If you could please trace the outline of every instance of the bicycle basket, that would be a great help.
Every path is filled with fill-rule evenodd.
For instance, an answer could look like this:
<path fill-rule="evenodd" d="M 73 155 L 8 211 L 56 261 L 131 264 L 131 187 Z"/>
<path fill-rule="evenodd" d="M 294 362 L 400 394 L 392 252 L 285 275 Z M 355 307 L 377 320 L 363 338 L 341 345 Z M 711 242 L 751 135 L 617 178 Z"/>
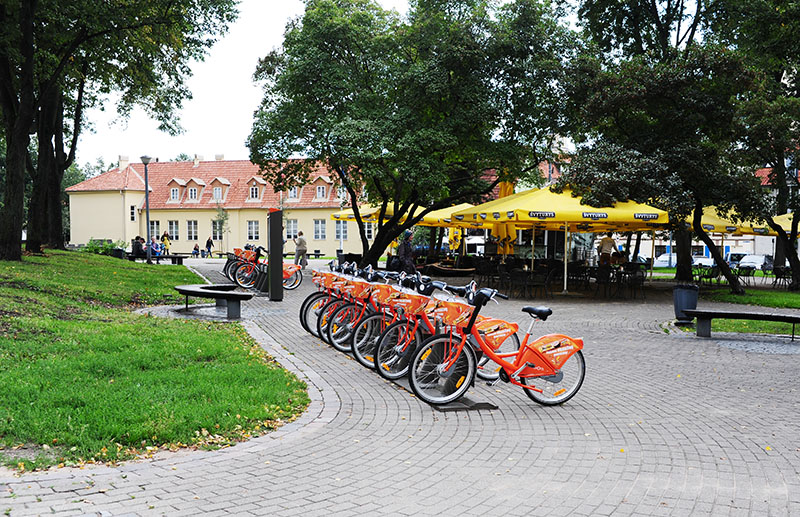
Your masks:
<path fill-rule="evenodd" d="M 505 340 L 519 329 L 519 324 L 507 322 L 503 320 L 487 318 L 476 323 L 475 327 L 479 332 L 483 333 L 484 340 L 493 350 L 497 350 Z"/>
<path fill-rule="evenodd" d="M 438 305 L 433 312 L 434 316 L 441 319 L 444 324 L 449 326 L 466 327 L 472 314 L 474 307 L 459 301 L 439 300 Z"/>

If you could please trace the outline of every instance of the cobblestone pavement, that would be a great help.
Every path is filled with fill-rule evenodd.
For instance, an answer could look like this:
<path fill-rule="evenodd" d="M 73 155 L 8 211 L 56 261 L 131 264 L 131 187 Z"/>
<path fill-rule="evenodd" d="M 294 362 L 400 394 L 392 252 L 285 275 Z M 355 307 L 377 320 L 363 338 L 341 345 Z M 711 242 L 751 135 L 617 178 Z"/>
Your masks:
<path fill-rule="evenodd" d="M 246 326 L 270 353 L 308 382 L 312 403 L 306 414 L 274 433 L 228 449 L 211 452 L 187 451 L 114 467 L 57 470 L 20 476 L 0 475 L 0 509 L 11 515 L 358 515 L 371 514 L 414 515 L 800 515 L 800 446 L 797 347 L 780 338 L 739 339 L 721 334 L 714 339 L 701 339 L 671 327 L 672 304 L 667 292 L 649 292 L 646 301 L 603 301 L 565 296 L 547 301 L 555 314 L 537 330 L 584 337 L 587 375 L 581 391 L 562 407 L 542 407 L 531 402 L 520 389 L 502 383 L 492 388 L 478 382 L 468 396 L 497 405 L 497 410 L 439 412 L 302 331 L 297 316 L 300 302 L 312 289 L 308 277 L 298 291 L 287 292 L 281 304 L 261 297 L 242 304 Z M 519 308 L 526 303 L 514 300 L 488 306 L 486 312 L 527 324 Z M 197 266 L 213 281 L 221 280 L 213 263 Z"/>

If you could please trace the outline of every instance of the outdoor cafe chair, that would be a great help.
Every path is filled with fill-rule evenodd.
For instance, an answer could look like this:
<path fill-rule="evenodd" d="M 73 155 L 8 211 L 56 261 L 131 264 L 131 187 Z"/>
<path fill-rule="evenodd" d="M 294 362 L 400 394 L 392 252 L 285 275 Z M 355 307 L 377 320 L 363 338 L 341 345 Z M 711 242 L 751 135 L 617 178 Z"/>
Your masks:
<path fill-rule="evenodd" d="M 740 281 L 745 285 L 750 286 L 754 280 L 755 276 L 755 267 L 744 266 L 736 269 L 736 274 Z"/>

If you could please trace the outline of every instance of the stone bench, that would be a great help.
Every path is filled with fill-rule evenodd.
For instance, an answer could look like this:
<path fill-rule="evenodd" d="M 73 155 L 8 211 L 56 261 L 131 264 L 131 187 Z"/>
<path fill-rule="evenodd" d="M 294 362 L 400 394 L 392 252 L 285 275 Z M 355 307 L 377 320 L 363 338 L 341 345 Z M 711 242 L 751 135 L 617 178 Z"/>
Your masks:
<path fill-rule="evenodd" d="M 172 255 L 152 255 L 151 260 L 157 263 L 160 263 L 160 260 L 170 260 L 172 264 L 179 265 L 183 265 L 184 255 L 170 254 Z M 127 259 L 131 261 L 136 261 L 137 259 L 141 259 L 146 261 L 146 256 L 139 256 L 131 254 L 127 254 Z"/>
<path fill-rule="evenodd" d="M 711 323 L 712 319 L 736 319 L 766 321 L 774 321 L 779 322 L 792 323 L 792 341 L 794 341 L 795 329 L 795 324 L 800 323 L 800 315 L 794 315 L 775 313 L 711 310 L 691 309 L 684 309 L 682 312 L 688 317 L 697 319 L 696 332 L 697 336 L 702 337 L 711 337 Z"/>
<path fill-rule="evenodd" d="M 188 303 L 189 297 L 210 298 L 215 299 L 217 307 L 227 307 L 227 319 L 239 319 L 241 315 L 241 300 L 251 300 L 255 294 L 248 292 L 236 291 L 238 286 L 234 284 L 195 284 L 193 285 L 187 285 L 175 286 L 175 290 L 181 294 L 186 296 L 186 311 L 189 307 Z"/>

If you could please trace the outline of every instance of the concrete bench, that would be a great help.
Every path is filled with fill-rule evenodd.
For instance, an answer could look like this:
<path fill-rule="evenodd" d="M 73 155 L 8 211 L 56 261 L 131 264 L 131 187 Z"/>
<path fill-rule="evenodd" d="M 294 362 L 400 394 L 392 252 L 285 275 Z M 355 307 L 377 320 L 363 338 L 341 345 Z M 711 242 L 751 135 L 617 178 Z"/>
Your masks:
<path fill-rule="evenodd" d="M 307 252 L 306 255 L 307 258 L 312 258 L 317 259 L 324 255 L 318 250 L 313 251 L 315 252 Z M 284 252 L 283 255 L 284 258 L 290 257 L 294 257 L 295 256 L 295 252 Z"/>
<path fill-rule="evenodd" d="M 787 323 L 792 323 L 792 341 L 794 341 L 795 331 L 795 325 L 800 322 L 800 315 L 792 315 L 776 313 L 744 312 L 715 310 L 685 309 L 682 311 L 686 316 L 697 318 L 696 330 L 697 336 L 704 337 L 711 337 L 711 321 L 718 318 L 784 322 Z"/>
<path fill-rule="evenodd" d="M 186 311 L 189 307 L 189 297 L 210 298 L 215 299 L 217 307 L 227 307 L 227 319 L 239 319 L 241 315 L 241 301 L 253 299 L 254 294 L 250 292 L 243 292 L 234 290 L 239 286 L 232 284 L 194 284 L 188 285 L 175 286 L 175 290 L 181 294 L 186 296 Z"/>

